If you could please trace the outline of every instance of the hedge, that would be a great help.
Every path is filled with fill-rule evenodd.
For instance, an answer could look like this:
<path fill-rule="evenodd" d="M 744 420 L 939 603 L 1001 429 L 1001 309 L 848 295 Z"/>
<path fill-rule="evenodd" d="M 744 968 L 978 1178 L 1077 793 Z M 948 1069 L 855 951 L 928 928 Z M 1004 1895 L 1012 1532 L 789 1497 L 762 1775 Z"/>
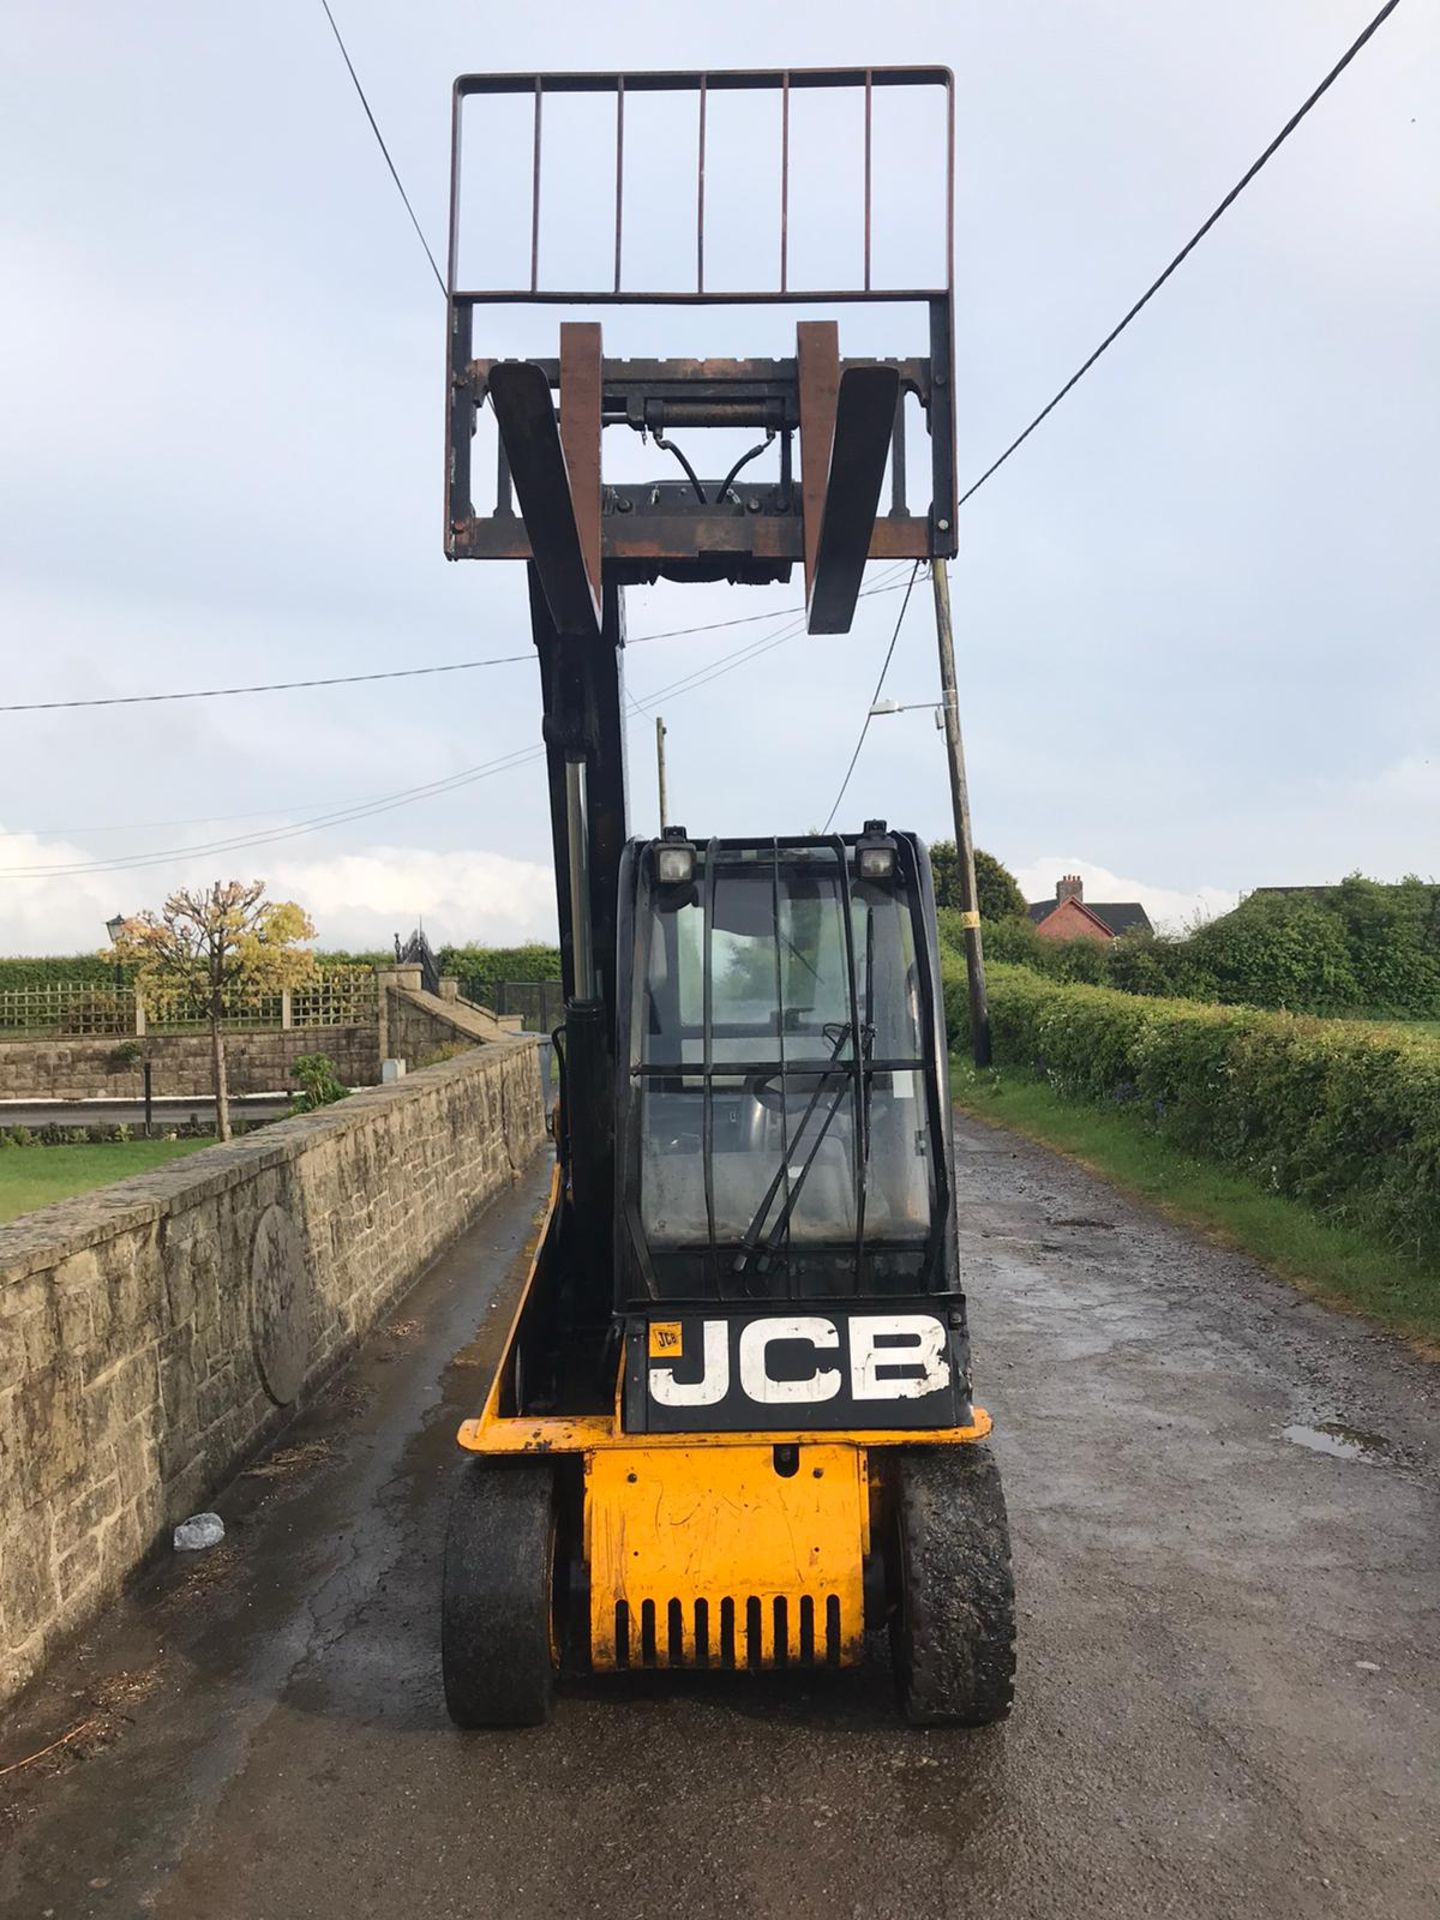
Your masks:
<path fill-rule="evenodd" d="M 114 978 L 114 967 L 96 952 L 92 954 L 38 957 L 0 957 L 0 990 L 64 984 L 110 986 Z"/>
<path fill-rule="evenodd" d="M 1056 983 L 1019 966 L 998 964 L 986 969 L 996 1063 L 1032 1071 L 1069 1098 L 1131 1105 L 1174 1140 L 1312 1206 L 1322 1216 L 1369 1231 L 1394 1248 L 1421 1259 L 1440 1259 L 1440 1039 L 1387 1029 L 1173 999 L 1142 998 L 1118 990 Z M 955 1048 L 968 1046 L 968 1015 L 963 959 L 947 951 L 944 968 L 947 1020 Z"/>
<path fill-rule="evenodd" d="M 457 976 L 477 997 L 487 997 L 499 981 L 530 982 L 561 979 L 561 957 L 558 947 L 536 943 L 515 947 L 443 946 L 436 955 L 443 973 Z M 108 988 L 113 982 L 114 968 L 97 954 L 69 956 L 0 957 L 0 989 L 65 984 L 85 984 Z M 394 966 L 394 951 L 349 952 L 337 950 L 315 950 L 315 959 L 320 966 L 348 964 Z"/>
<path fill-rule="evenodd" d="M 1356 874 L 1332 886 L 1254 893 L 1236 909 L 1181 936 L 1134 931 L 1109 941 L 1080 937 L 1063 940 L 1043 936 L 1024 918 L 986 919 L 986 953 L 997 962 L 1017 962 L 1056 980 L 1117 988 L 1133 993 L 1334 1017 L 1360 1016 L 1440 1020 L 1440 886 L 1414 878 L 1386 885 Z M 942 936 L 958 946 L 958 923 L 942 910 Z"/>
<path fill-rule="evenodd" d="M 0 990 L 58 985 L 91 985 L 109 987 L 114 980 L 114 966 L 97 951 L 91 954 L 28 957 L 0 956 Z M 393 966 L 393 952 L 353 953 L 336 950 L 315 950 L 316 965 L 324 967 L 352 964 Z M 127 967 L 122 970 L 129 977 L 135 969 Z"/>
<path fill-rule="evenodd" d="M 438 958 L 442 972 L 456 976 L 470 996 L 487 999 L 499 982 L 534 982 L 561 979 L 561 956 L 558 947 L 531 944 L 513 948 L 494 948 L 479 946 L 446 946 L 439 949 Z"/>

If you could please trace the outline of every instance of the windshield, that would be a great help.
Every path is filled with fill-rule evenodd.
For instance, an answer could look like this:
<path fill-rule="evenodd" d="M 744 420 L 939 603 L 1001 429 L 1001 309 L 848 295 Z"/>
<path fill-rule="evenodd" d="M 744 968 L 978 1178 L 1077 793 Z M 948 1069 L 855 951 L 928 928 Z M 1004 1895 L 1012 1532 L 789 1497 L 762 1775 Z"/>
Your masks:
<path fill-rule="evenodd" d="M 636 984 L 631 1065 L 639 1101 L 639 1214 L 656 1274 L 686 1288 L 695 1282 L 695 1251 L 721 1293 L 853 1292 L 863 1263 L 872 1283 L 914 1286 L 931 1232 L 934 1190 L 912 896 L 904 878 L 862 883 L 853 869 L 853 851 L 838 841 L 813 847 L 722 848 L 700 858 L 694 887 L 651 890 Z"/>

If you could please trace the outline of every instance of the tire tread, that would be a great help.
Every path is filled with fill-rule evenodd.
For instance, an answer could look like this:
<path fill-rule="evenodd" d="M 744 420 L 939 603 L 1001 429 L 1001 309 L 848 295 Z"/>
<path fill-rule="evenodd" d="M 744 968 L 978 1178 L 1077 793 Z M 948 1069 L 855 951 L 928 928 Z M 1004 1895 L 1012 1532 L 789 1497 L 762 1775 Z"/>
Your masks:
<path fill-rule="evenodd" d="M 554 1686 L 552 1628 L 555 1486 L 553 1469 L 535 1463 L 472 1461 L 463 1468 L 453 1495 L 444 1552 L 441 1648 L 445 1704 L 454 1722 L 465 1728 L 539 1725 L 549 1716 Z"/>
<path fill-rule="evenodd" d="M 896 1527 L 899 1535 L 901 1590 L 892 1636 L 901 1708 L 910 1724 L 927 1726 L 986 1726 L 1003 1719 L 1011 1709 L 1015 1666 L 1014 1591 L 1007 1516 L 998 1468 L 988 1447 L 977 1444 L 910 1451 L 898 1457 L 896 1477 Z"/>

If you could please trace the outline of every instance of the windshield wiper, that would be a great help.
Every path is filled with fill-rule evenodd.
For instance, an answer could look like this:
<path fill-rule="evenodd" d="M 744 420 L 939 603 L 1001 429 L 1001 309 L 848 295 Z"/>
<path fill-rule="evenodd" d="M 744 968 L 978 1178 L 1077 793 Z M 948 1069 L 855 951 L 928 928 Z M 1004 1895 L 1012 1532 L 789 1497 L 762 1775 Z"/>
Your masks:
<path fill-rule="evenodd" d="M 792 1182 L 784 1204 L 768 1237 L 756 1269 L 762 1273 L 777 1249 L 829 1129 L 845 1098 L 843 1084 L 833 1097 L 803 1164 Z M 849 1064 L 839 1065 L 839 1054 L 852 1033 L 850 1023 L 825 1028 L 826 1037 L 835 1032 L 830 1061 L 821 1071 L 809 1104 L 796 1131 L 795 1144 L 799 1144 L 827 1087 L 838 1074 L 850 1075 Z M 763 1232 L 763 1223 L 788 1172 L 787 1162 L 783 1159 L 743 1237 L 731 1271 L 743 1274 Z M 862 1037 L 863 1052 L 870 1053 L 873 1042 L 873 1029 L 867 1029 Z"/>

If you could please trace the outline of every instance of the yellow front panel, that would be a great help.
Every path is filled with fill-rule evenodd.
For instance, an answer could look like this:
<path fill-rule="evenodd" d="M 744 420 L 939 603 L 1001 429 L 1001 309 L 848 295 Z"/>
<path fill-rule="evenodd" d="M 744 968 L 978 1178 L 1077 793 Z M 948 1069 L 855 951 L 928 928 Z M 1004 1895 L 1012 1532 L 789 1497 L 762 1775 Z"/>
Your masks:
<path fill-rule="evenodd" d="M 776 1471 L 774 1445 L 647 1447 L 643 1442 L 586 1456 L 585 1539 L 590 1578 L 592 1664 L 598 1671 L 629 1667 L 770 1667 L 794 1663 L 857 1664 L 863 1647 L 863 1557 L 868 1545 L 868 1502 L 863 1449 L 823 1443 L 798 1445 L 798 1469 L 787 1476 Z"/>

